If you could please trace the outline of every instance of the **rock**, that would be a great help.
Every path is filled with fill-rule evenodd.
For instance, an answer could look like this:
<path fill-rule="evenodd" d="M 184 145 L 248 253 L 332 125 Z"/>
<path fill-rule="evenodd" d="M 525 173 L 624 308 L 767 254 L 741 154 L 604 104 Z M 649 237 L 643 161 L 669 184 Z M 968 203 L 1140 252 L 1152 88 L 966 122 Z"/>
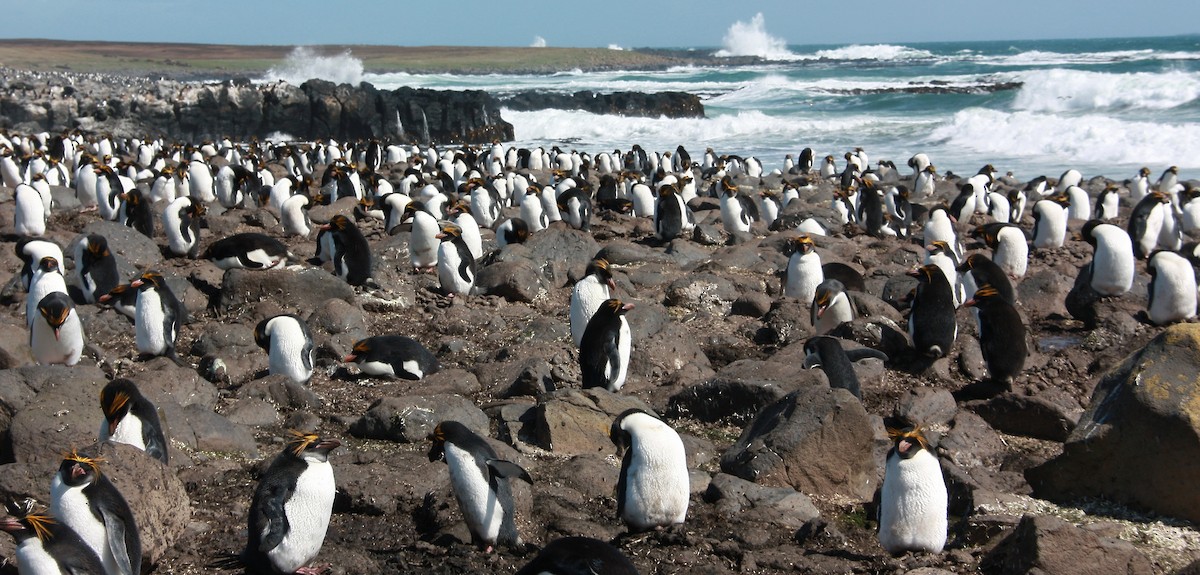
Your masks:
<path fill-rule="evenodd" d="M 438 423 L 448 420 L 458 421 L 482 436 L 490 436 L 487 416 L 468 399 L 454 395 L 432 395 L 423 396 L 386 397 L 375 401 L 363 415 L 349 427 L 350 434 L 356 437 L 371 439 L 382 439 L 406 443 L 424 442 Z"/>
<path fill-rule="evenodd" d="M 761 411 L 721 458 L 721 471 L 761 484 L 771 486 L 788 486 L 804 493 L 826 496 L 843 496 L 866 499 L 873 491 L 877 471 L 874 456 L 874 429 L 862 404 L 846 390 L 812 386 L 791 393 Z"/>
<path fill-rule="evenodd" d="M 511 302 L 519 302 L 530 303 L 545 297 L 549 292 L 549 285 L 542 274 L 538 272 L 530 261 L 522 259 L 515 259 L 510 261 L 499 261 L 488 266 L 479 271 L 475 285 L 481 294 L 500 296 Z"/>
<path fill-rule="evenodd" d="M 120 278 L 127 280 L 147 270 L 156 268 L 163 261 L 162 252 L 154 240 L 127 226 L 114 222 L 103 220 L 89 222 L 84 228 L 83 234 L 99 234 L 105 237 L 112 253 L 117 257 Z M 64 257 L 69 252 L 64 249 Z"/>
<path fill-rule="evenodd" d="M 97 397 L 108 380 L 98 368 L 88 368 L 52 366 L 35 368 L 44 372 L 57 374 L 57 380 L 40 388 L 36 395 L 12 418 L 9 434 L 14 461 L 42 465 L 48 470 L 56 469 L 64 451 L 92 444 L 96 440 L 103 417 Z"/>
<path fill-rule="evenodd" d="M 191 516 L 190 500 L 183 483 L 171 469 L 132 446 L 108 443 L 103 445 L 101 470 L 112 482 L 126 499 L 137 523 L 143 554 L 143 569 L 155 566 L 171 548 L 187 526 Z"/>
<path fill-rule="evenodd" d="M 1102 377 L 1095 387 L 1088 407 L 1067 439 L 1061 455 L 1039 466 L 1027 470 L 1026 475 L 1036 496 L 1056 500 L 1076 499 L 1082 497 L 1102 497 L 1151 509 L 1162 514 L 1195 521 L 1200 520 L 1200 493 L 1190 487 L 1200 480 L 1200 468 L 1193 464 L 1200 456 L 1200 420 L 1192 408 L 1200 398 L 1200 390 L 1195 375 L 1200 369 L 1200 325 L 1185 323 L 1169 327 L 1140 350 L 1127 357 L 1120 365 Z"/>
<path fill-rule="evenodd" d="M 754 360 L 740 360 L 723 368 L 714 378 L 699 384 L 690 386 L 671 397 L 666 414 L 670 417 L 688 417 L 704 422 L 713 422 L 727 420 L 738 425 L 744 425 L 763 409 L 795 390 L 829 386 L 824 373 L 818 370 L 798 370 L 797 365 L 781 362 Z"/>
<path fill-rule="evenodd" d="M 1025 515 L 1015 530 L 980 561 L 980 570 L 987 575 L 1010 575 L 1042 573 L 1090 575 L 1096 573 L 1120 573 L 1132 575 L 1149 575 L 1155 572 L 1151 561 L 1129 543 L 1117 539 L 1100 537 L 1086 530 L 1076 527 L 1057 517 Z"/>
<path fill-rule="evenodd" d="M 194 404 L 185 406 L 180 406 L 170 403 L 157 405 L 163 413 L 170 431 L 168 441 L 180 443 L 189 450 L 258 457 L 257 445 L 252 435 L 245 428 L 231 422 L 225 417 L 204 406 Z"/>
<path fill-rule="evenodd" d="M 718 473 L 712 479 L 704 495 L 705 501 L 715 504 L 718 512 L 728 516 L 747 512 L 751 517 L 739 519 L 757 524 L 767 523 L 776 525 L 789 529 L 798 529 L 807 522 L 819 516 L 819 512 L 808 496 L 789 488 L 764 486 L 724 473 Z"/>
<path fill-rule="evenodd" d="M 588 264 L 600 250 L 599 245 L 590 233 L 564 227 L 553 226 L 533 235 L 523 244 L 525 249 L 522 256 L 532 261 L 551 287 L 560 287 L 567 286 L 571 277 L 581 277 Z M 501 261 L 506 261 L 508 253 L 502 254 Z"/>
<path fill-rule="evenodd" d="M 992 427 L 1004 433 L 1060 442 L 1065 441 L 1079 419 L 1082 409 L 1068 394 L 1048 392 L 1035 396 L 1028 396 L 1015 393 L 1005 393 L 991 399 L 971 402 L 964 406 L 982 416 Z"/>
<path fill-rule="evenodd" d="M 743 315 L 751 317 L 761 317 L 770 311 L 772 303 L 770 297 L 765 294 L 756 292 L 743 294 L 734 301 L 731 307 L 731 313 L 737 315 Z"/>
<path fill-rule="evenodd" d="M 218 305 L 221 310 L 229 310 L 234 307 L 269 300 L 277 301 L 284 310 L 305 314 L 322 306 L 327 300 L 337 298 L 353 304 L 355 299 L 353 288 L 337 277 L 319 268 L 308 268 L 300 269 L 284 268 L 264 271 L 235 269 L 227 270 L 223 278 Z"/>
<path fill-rule="evenodd" d="M 806 340 L 815 333 L 811 321 L 811 308 L 792 298 L 785 298 L 774 302 L 770 311 L 763 318 L 764 324 L 763 333 L 759 338 L 764 343 L 773 343 L 782 347 L 788 344 Z"/>
<path fill-rule="evenodd" d="M 321 406 L 322 401 L 310 387 L 304 384 L 294 382 L 286 376 L 278 374 L 268 376 L 248 383 L 237 390 L 237 397 L 241 399 L 261 399 L 283 408 L 306 410 L 316 409 Z"/>
<path fill-rule="evenodd" d="M 668 287 L 665 296 L 665 305 L 682 307 L 692 311 L 718 316 L 728 315 L 732 302 L 740 297 L 739 290 L 727 279 L 712 273 L 690 274 L 674 282 Z"/>
<path fill-rule="evenodd" d="M 535 443 L 560 455 L 572 455 L 606 453 L 614 449 L 608 434 L 615 417 L 629 408 L 638 408 L 653 412 L 645 403 L 635 397 L 615 394 L 601 388 L 580 389 L 561 389 L 548 395 L 538 404 L 535 414 Z"/>
<path fill-rule="evenodd" d="M 157 406 L 168 402 L 183 405 L 198 405 L 211 409 L 217 404 L 218 390 L 212 383 L 206 380 L 195 370 L 182 367 L 165 357 L 158 357 L 135 365 L 126 376 L 137 384 L 141 392 Z"/>

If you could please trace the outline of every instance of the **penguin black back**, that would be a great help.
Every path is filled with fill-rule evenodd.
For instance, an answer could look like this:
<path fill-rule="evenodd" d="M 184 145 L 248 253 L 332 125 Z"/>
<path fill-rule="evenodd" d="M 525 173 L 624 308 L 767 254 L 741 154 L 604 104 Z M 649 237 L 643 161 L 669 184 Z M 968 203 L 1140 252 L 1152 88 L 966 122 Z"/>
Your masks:
<path fill-rule="evenodd" d="M 90 234 L 84 239 L 84 243 L 77 253 L 79 258 L 76 264 L 79 268 L 79 275 L 84 285 L 80 287 L 91 292 L 91 301 L 98 301 L 101 296 L 108 293 L 120 283 L 120 279 L 116 261 L 111 252 L 105 237 L 98 234 Z"/>
<path fill-rule="evenodd" d="M 145 236 L 153 238 L 154 234 L 154 223 L 155 219 L 150 201 L 138 190 L 133 189 L 123 195 L 126 221 L 126 225 L 133 228 Z"/>
<path fill-rule="evenodd" d="M 1016 300 L 1015 291 L 1006 273 L 993 261 L 982 253 L 974 253 L 969 255 L 957 269 L 960 272 L 969 272 L 977 286 L 990 285 L 995 289 L 1000 297 L 1011 305 L 1015 306 Z"/>
<path fill-rule="evenodd" d="M 913 345 L 917 352 L 932 357 L 940 357 L 948 354 L 957 334 L 957 327 L 953 291 L 941 268 L 933 264 L 928 264 L 908 274 L 918 279 L 915 296 L 913 297 L 909 319 L 909 333 L 913 340 Z"/>
<path fill-rule="evenodd" d="M 63 507 L 82 504 L 77 497 L 69 497 L 64 493 L 77 489 L 81 490 L 93 520 L 103 525 L 111 558 L 122 575 L 135 575 L 140 573 L 142 554 L 139 532 L 134 518 L 126 500 L 118 490 L 99 469 L 102 459 L 83 456 L 71 451 L 62 461 L 51 487 L 53 514 L 68 523 L 67 517 L 80 517 L 79 510 L 68 511 Z M 78 526 L 71 526 L 79 533 Z M 107 557 L 101 557 L 101 561 L 107 561 Z M 88 546 L 95 548 L 90 541 Z"/>
<path fill-rule="evenodd" d="M 828 336 L 814 336 L 805 343 L 804 348 L 806 355 L 803 366 L 807 369 L 820 368 L 826 375 L 831 388 L 838 389 L 845 389 L 861 400 L 861 389 L 859 381 L 853 367 L 853 362 L 843 347 L 839 338 Z"/>
<path fill-rule="evenodd" d="M 156 407 L 142 395 L 134 382 L 123 378 L 111 380 L 102 390 L 100 400 L 109 439 L 117 435 L 119 426 L 125 418 L 133 417 L 139 420 L 141 440 L 147 454 L 165 464 L 169 463 L 169 458 L 166 440 Z"/>
<path fill-rule="evenodd" d="M 333 217 L 328 224 L 328 228 L 333 234 L 335 250 L 333 256 L 334 268 L 338 275 L 351 285 L 358 286 L 364 285 L 370 277 L 372 272 L 372 259 L 370 246 L 358 228 L 347 216 L 339 214 Z"/>
<path fill-rule="evenodd" d="M 979 337 L 981 349 L 989 374 L 993 382 L 1010 388 L 1012 382 L 1023 370 L 1027 355 L 1026 330 L 1020 316 L 1013 306 L 1004 300 L 993 286 L 987 285 L 979 287 L 973 298 L 963 305 L 978 308 Z"/>
<path fill-rule="evenodd" d="M 581 340 L 579 358 L 584 388 L 595 387 L 604 387 L 615 392 L 624 382 L 624 369 L 628 361 L 628 341 L 622 342 L 621 338 L 628 338 L 628 329 L 623 317 L 634 306 L 615 299 L 609 299 L 602 303 L 587 324 Z"/>

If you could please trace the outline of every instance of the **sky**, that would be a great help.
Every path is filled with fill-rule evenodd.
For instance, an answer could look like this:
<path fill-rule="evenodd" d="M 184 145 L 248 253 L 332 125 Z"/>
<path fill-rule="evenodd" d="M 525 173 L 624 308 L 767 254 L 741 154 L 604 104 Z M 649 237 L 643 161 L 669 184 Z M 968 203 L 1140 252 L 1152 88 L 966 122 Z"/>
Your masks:
<path fill-rule="evenodd" d="M 434 45 L 596 47 L 720 47 L 731 25 L 762 13 L 766 32 L 791 44 L 859 44 L 949 41 L 1127 37 L 1200 33 L 1200 3 L 1196 0 L 905 0 L 858 0 L 853 2 L 793 0 L 700 3 L 696 0 L 557 0 L 533 2 L 525 0 L 425 0 L 193 0 L 186 2 L 159 0 L 4 0 L 5 38 L 278 45 L 372 44 L 410 46 Z"/>

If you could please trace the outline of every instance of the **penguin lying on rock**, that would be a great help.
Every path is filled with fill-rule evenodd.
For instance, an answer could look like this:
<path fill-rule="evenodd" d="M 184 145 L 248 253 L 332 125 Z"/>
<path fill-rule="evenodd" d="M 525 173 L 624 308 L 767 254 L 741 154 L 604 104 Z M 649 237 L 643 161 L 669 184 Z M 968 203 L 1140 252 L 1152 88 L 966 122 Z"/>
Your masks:
<path fill-rule="evenodd" d="M 840 338 L 828 336 L 814 336 L 804 343 L 805 359 L 803 365 L 805 369 L 820 368 L 826 375 L 832 389 L 845 389 L 861 400 L 861 390 L 860 383 L 854 369 L 854 363 L 863 359 L 874 358 L 887 362 L 888 356 L 882 352 L 871 348 L 845 349 Z"/>

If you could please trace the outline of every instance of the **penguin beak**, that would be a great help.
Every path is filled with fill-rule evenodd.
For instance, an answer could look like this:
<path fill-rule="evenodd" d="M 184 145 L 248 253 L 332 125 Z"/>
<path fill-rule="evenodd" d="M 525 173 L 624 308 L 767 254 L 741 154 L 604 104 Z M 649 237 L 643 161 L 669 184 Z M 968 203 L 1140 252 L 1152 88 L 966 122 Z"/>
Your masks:
<path fill-rule="evenodd" d="M 72 478 L 78 478 L 86 475 L 86 471 L 82 465 L 77 463 L 71 467 L 70 474 Z"/>
<path fill-rule="evenodd" d="M 145 283 L 144 282 L 141 278 L 135 280 L 130 283 L 130 286 L 136 288 L 141 286 Z"/>
<path fill-rule="evenodd" d="M 112 419 L 108 421 L 108 433 L 110 437 L 114 435 L 119 424 L 119 419 Z"/>
<path fill-rule="evenodd" d="M 56 342 L 60 340 L 60 327 L 54 327 L 53 331 Z"/>
<path fill-rule="evenodd" d="M 614 280 L 610 278 L 611 279 L 608 279 L 606 283 L 610 289 L 611 290 L 615 290 L 618 288 L 617 287 Z"/>
<path fill-rule="evenodd" d="M 325 438 L 320 441 L 316 446 L 316 448 L 321 449 L 325 449 L 331 451 L 341 446 L 341 442 L 339 440 L 331 438 Z"/>
<path fill-rule="evenodd" d="M 357 360 L 357 356 L 354 354 L 350 354 L 346 356 L 345 356 L 343 360 L 344 364 L 345 363 L 355 362 Z"/>

